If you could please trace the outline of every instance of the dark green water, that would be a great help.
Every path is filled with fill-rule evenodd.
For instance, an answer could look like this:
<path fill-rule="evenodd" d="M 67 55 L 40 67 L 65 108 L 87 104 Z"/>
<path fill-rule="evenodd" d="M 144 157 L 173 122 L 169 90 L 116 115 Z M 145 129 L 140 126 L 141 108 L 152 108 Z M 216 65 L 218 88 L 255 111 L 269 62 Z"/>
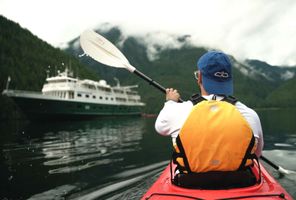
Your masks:
<path fill-rule="evenodd" d="M 139 199 L 143 193 L 147 190 L 170 159 L 171 152 L 170 139 L 157 135 L 154 129 L 155 118 L 122 118 L 107 118 L 88 121 L 81 121 L 41 123 L 12 122 L 0 124 L 0 146 L 1 150 L 0 159 L 0 199 L 89 199 Z M 265 142 L 264 155 L 285 168 L 296 171 L 296 110 L 260 110 L 259 114 L 264 130 Z M 266 165 L 272 173 L 295 199 L 296 174 L 280 176 L 277 172 Z"/>

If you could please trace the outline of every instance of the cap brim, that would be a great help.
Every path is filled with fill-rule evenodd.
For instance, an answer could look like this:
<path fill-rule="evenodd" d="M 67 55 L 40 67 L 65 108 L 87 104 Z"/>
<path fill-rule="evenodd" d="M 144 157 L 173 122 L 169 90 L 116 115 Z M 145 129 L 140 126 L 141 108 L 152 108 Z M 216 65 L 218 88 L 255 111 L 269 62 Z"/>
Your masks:
<path fill-rule="evenodd" d="M 207 92 L 207 93 L 212 94 L 232 95 L 233 95 L 233 82 L 232 80 L 220 82 L 214 81 L 204 76 L 202 76 L 202 82 L 203 86 Z"/>

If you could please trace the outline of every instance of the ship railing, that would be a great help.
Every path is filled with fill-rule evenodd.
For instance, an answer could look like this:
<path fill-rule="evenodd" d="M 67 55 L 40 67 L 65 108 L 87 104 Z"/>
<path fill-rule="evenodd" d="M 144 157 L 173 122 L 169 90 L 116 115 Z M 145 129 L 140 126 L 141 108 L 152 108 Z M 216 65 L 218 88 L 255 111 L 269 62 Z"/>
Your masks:
<path fill-rule="evenodd" d="M 42 94 L 42 92 L 34 91 L 17 90 L 16 90 L 7 89 L 3 91 L 2 94 L 34 94 L 38 95 Z"/>
<path fill-rule="evenodd" d="M 54 98 L 56 97 L 45 95 L 44 96 L 42 92 L 32 91 L 19 90 L 15 90 L 7 89 L 9 90 L 4 90 L 2 93 L 3 95 L 19 97 L 23 97 L 38 98 L 44 98 L 45 100 L 45 98 L 49 99 Z"/>
<path fill-rule="evenodd" d="M 69 88 L 75 88 L 76 86 L 76 84 L 74 83 L 66 83 L 62 82 L 64 83 L 54 83 L 56 84 L 48 83 L 44 84 L 43 88 L 46 89 L 50 90 L 53 89 L 59 89 L 68 87 Z"/>

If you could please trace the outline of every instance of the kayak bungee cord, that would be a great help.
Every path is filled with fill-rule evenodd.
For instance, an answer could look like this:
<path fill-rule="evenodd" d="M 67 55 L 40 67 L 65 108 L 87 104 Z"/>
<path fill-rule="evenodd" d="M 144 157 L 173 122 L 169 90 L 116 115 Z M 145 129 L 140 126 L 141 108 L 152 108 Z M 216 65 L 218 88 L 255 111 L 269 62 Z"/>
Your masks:
<path fill-rule="evenodd" d="M 231 197 L 219 199 L 216 200 L 232 200 L 239 199 L 254 198 L 271 197 L 279 197 L 281 199 L 286 199 L 284 193 L 279 193 L 281 194 L 267 194 L 253 195 L 243 196 Z M 180 197 L 189 199 L 200 200 L 204 200 L 204 199 L 196 197 L 185 195 L 178 194 L 162 193 L 152 193 L 151 195 L 146 198 L 145 199 L 145 200 L 149 200 L 151 197 L 156 196 L 169 196 Z"/>
<path fill-rule="evenodd" d="M 229 200 L 240 199 L 251 198 L 255 198 L 270 197 L 280 197 L 278 198 L 286 200 L 285 195 L 284 193 L 279 193 L 281 194 L 265 194 L 255 195 L 251 195 L 243 196 L 233 197 L 218 199 L 216 200 Z"/>
<path fill-rule="evenodd" d="M 151 197 L 156 196 L 169 196 L 180 197 L 189 199 L 200 200 L 204 200 L 204 199 L 191 196 L 178 194 L 164 193 L 153 193 L 148 197 L 144 199 L 149 200 Z"/>

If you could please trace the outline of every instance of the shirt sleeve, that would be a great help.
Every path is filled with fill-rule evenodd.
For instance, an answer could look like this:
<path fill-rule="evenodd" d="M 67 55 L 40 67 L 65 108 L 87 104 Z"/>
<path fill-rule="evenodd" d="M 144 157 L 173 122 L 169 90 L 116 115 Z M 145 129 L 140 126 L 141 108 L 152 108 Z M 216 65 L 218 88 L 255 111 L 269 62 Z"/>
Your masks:
<path fill-rule="evenodd" d="M 254 136 L 257 140 L 257 148 L 255 154 L 259 157 L 261 156 L 264 144 L 263 137 L 263 133 L 261 124 L 260 119 L 258 115 L 253 109 L 249 108 L 243 104 L 239 102 L 236 105 L 245 119 L 246 119 L 250 126 L 253 132 Z"/>
<path fill-rule="evenodd" d="M 260 157 L 262 153 L 264 143 L 263 138 L 263 133 L 261 124 L 260 119 L 256 112 L 253 110 L 252 109 L 253 120 L 249 120 L 251 121 L 249 122 L 254 134 L 255 138 L 257 138 L 258 144 L 257 142 L 257 147 L 256 152 L 255 152 L 258 157 Z"/>
<path fill-rule="evenodd" d="M 156 130 L 160 135 L 167 136 L 171 135 L 173 137 L 177 137 L 177 134 L 178 136 L 180 130 L 188 116 L 193 106 L 193 105 L 190 100 L 182 103 L 178 103 L 171 100 L 165 103 L 163 108 L 160 112 L 156 120 L 155 124 L 155 128 Z"/>

